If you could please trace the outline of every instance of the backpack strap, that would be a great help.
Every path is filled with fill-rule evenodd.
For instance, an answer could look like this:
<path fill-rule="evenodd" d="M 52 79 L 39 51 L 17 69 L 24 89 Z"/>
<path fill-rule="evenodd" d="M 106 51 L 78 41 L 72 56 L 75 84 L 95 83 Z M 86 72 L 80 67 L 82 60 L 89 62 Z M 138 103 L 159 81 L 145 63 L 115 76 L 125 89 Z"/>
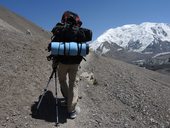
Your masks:
<path fill-rule="evenodd" d="M 81 54 L 82 48 L 82 43 L 80 43 L 79 52 L 79 56 Z"/>
<path fill-rule="evenodd" d="M 82 57 L 84 61 L 88 61 L 83 57 Z"/>
<path fill-rule="evenodd" d="M 59 47 L 57 53 L 58 51 L 58 55 L 59 55 L 60 45 L 59 43 Z"/>
<path fill-rule="evenodd" d="M 64 44 L 64 55 L 66 55 L 66 46 L 65 42 L 63 42 Z"/>
<path fill-rule="evenodd" d="M 79 47 L 79 43 L 77 43 L 77 46 L 78 50 L 77 55 L 80 55 L 80 51 L 81 52 Z"/>

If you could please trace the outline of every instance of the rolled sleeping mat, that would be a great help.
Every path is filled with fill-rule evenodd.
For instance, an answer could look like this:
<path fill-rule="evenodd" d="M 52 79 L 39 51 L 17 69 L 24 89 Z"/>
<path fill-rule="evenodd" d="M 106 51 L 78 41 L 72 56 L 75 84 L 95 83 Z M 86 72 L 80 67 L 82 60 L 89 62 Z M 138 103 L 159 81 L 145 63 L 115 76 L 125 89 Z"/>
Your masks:
<path fill-rule="evenodd" d="M 69 42 L 51 42 L 51 55 L 57 56 L 58 55 L 74 56 L 86 56 L 89 52 L 89 45 L 86 43 Z"/>

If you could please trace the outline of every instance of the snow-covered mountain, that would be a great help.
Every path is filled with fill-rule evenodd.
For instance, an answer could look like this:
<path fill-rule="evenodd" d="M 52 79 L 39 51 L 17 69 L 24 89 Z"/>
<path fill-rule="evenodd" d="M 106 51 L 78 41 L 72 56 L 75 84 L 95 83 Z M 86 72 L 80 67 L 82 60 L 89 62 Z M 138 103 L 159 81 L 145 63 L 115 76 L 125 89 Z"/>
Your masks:
<path fill-rule="evenodd" d="M 151 54 L 155 55 L 158 53 L 166 52 L 170 52 L 170 24 L 160 23 L 155 23 L 145 22 L 139 25 L 133 24 L 127 25 L 121 26 L 123 27 L 112 28 L 108 30 L 103 34 L 96 39 L 91 45 L 92 49 L 97 52 L 101 54 L 106 54 L 116 52 L 123 52 L 121 51 L 128 52 L 132 52 L 146 54 Z"/>

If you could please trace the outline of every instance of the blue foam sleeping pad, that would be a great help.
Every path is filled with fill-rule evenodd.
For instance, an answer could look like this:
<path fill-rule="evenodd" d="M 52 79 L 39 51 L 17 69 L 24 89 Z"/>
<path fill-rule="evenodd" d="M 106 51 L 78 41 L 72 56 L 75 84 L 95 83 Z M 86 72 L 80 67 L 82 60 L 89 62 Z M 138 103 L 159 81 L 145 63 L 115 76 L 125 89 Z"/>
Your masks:
<path fill-rule="evenodd" d="M 87 43 L 83 43 L 69 42 L 64 42 L 66 43 L 60 42 L 51 42 L 51 54 L 54 55 L 62 55 L 75 56 L 79 55 L 82 56 L 86 56 L 88 54 L 89 48 L 88 44 Z"/>

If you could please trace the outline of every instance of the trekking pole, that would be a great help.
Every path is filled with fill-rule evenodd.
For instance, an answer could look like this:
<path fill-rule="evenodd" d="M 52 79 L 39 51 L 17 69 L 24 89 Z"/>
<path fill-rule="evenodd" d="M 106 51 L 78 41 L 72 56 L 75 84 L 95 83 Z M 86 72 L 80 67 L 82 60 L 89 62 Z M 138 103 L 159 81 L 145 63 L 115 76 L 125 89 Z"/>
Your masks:
<path fill-rule="evenodd" d="M 44 89 L 44 90 L 43 94 L 42 94 L 40 99 L 36 108 L 37 112 L 38 112 L 40 105 L 44 96 L 47 91 L 47 89 L 52 78 L 54 73 L 56 72 L 53 70 L 50 76 L 46 86 Z"/>
<path fill-rule="evenodd" d="M 56 72 L 57 68 L 57 67 L 53 70 L 55 70 L 55 87 L 56 101 L 56 126 L 59 126 L 58 113 L 58 100 L 57 93 L 58 95 L 57 90 L 57 70 Z"/>

